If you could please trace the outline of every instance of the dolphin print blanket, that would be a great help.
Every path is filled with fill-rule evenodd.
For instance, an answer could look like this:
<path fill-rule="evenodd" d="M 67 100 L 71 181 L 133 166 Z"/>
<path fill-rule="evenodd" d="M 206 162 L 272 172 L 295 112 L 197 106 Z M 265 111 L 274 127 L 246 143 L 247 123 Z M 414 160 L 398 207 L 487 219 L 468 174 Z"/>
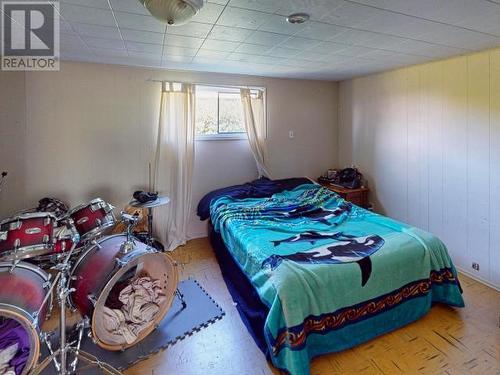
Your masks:
<path fill-rule="evenodd" d="M 434 302 L 460 307 L 464 306 L 456 271 L 444 245 L 439 239 L 428 233 L 350 204 L 331 191 L 313 184 L 303 184 L 290 191 L 285 191 L 266 198 L 237 199 L 225 196 L 211 202 L 211 219 L 215 230 L 220 233 L 230 253 L 257 291 L 262 301 L 270 309 L 263 329 L 272 362 L 276 367 L 295 375 L 309 374 L 309 359 L 322 354 L 344 350 L 416 320 L 428 312 Z"/>

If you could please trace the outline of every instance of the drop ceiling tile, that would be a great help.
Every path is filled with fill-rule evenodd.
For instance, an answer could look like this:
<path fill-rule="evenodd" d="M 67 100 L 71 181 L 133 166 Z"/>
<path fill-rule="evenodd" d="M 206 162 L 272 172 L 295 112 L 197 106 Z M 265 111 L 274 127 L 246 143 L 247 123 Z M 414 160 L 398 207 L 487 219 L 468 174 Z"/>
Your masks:
<path fill-rule="evenodd" d="M 156 64 L 160 64 L 162 59 L 161 58 L 161 54 L 156 53 L 152 53 L 141 51 L 127 50 L 129 57 L 143 59 L 147 59 L 152 61 Z"/>
<path fill-rule="evenodd" d="M 203 44 L 203 49 L 218 51 L 232 52 L 233 51 L 241 44 L 237 42 L 226 41 L 222 41 L 210 39 L 206 39 L 204 43 Z"/>
<path fill-rule="evenodd" d="M 361 57 L 376 50 L 372 48 L 360 46 L 346 46 L 348 47 L 338 52 L 338 54 L 345 56 L 357 57 Z"/>
<path fill-rule="evenodd" d="M 224 11 L 219 19 L 217 23 L 219 25 L 233 27 L 238 27 L 250 29 L 254 30 L 260 27 L 270 16 L 269 14 L 256 11 L 232 7 L 228 6 Z"/>
<path fill-rule="evenodd" d="M 193 58 L 192 57 L 182 56 L 167 56 L 162 59 L 162 65 L 167 65 L 167 64 L 172 62 L 181 63 L 191 63 L 191 62 Z"/>
<path fill-rule="evenodd" d="M 111 39 L 121 39 L 120 33 L 116 27 L 103 26 L 95 25 L 84 24 L 73 22 L 71 25 L 75 32 L 82 36 L 95 37 Z"/>
<path fill-rule="evenodd" d="M 255 63 L 259 64 L 276 65 L 280 65 L 283 61 L 283 59 L 269 56 L 252 56 L 249 61 Z"/>
<path fill-rule="evenodd" d="M 453 25 L 466 27 L 477 31 L 488 32 L 493 31 L 489 27 L 489 19 L 498 27 L 500 16 L 500 2 L 485 0 L 464 1 L 448 0 L 421 0 L 417 1 L 403 0 L 359 0 L 359 2 L 384 9 L 402 13 L 404 14 L 423 18 Z"/>
<path fill-rule="evenodd" d="M 280 8 L 280 1 L 258 0 L 231 0 L 229 5 L 235 7 L 248 9 L 253 10 L 269 13 L 273 13 Z"/>
<path fill-rule="evenodd" d="M 211 30 L 213 25 L 195 22 L 191 22 L 184 25 L 179 26 L 167 27 L 167 34 L 187 36 L 201 38 L 206 38 Z"/>
<path fill-rule="evenodd" d="M 157 20 L 151 16 L 147 16 L 136 14 L 121 12 L 115 12 L 116 17 L 120 28 L 126 28 L 136 30 L 155 32 L 159 33 L 163 33 L 165 29 L 165 24 Z"/>
<path fill-rule="evenodd" d="M 243 42 L 252 32 L 252 30 L 215 25 L 213 29 L 210 33 L 208 37 L 209 39 L 213 39 L 229 41 L 238 42 Z"/>
<path fill-rule="evenodd" d="M 292 48 L 302 50 L 308 49 L 313 47 L 319 44 L 321 42 L 320 41 L 309 39 L 297 37 L 292 37 L 280 44 L 280 47 Z"/>
<path fill-rule="evenodd" d="M 440 25 L 434 22 L 420 19 L 409 16 L 397 14 L 385 11 L 382 11 L 368 20 L 360 26 L 364 29 L 381 33 L 391 34 L 389 35 L 411 38 L 418 39 L 419 35 L 436 25 Z"/>
<path fill-rule="evenodd" d="M 110 9 L 107 1 L 99 0 L 61 0 L 60 3 L 65 3 L 73 5 L 77 5 L 82 6 L 91 7 L 103 9 Z"/>
<path fill-rule="evenodd" d="M 339 34 L 333 36 L 329 41 L 340 42 L 345 44 L 364 45 L 369 42 L 369 40 L 373 38 L 374 35 L 378 35 L 372 32 L 360 30 L 352 29 L 346 29 L 345 31 Z"/>
<path fill-rule="evenodd" d="M 495 47 L 500 45 L 500 38 L 452 26 L 440 24 L 433 24 L 432 26 L 427 28 L 417 39 L 433 43 L 441 44 L 453 47 L 475 50 L 485 49 Z"/>
<path fill-rule="evenodd" d="M 408 40 L 408 39 L 400 37 L 391 36 L 389 35 L 363 31 L 359 30 L 346 30 L 346 31 L 335 36 L 331 40 L 331 41 L 345 44 L 349 44 L 362 46 L 383 49 L 391 49 L 392 46 L 398 45 Z"/>
<path fill-rule="evenodd" d="M 288 59 L 282 62 L 282 64 L 295 67 L 307 67 L 311 62 L 311 61 L 295 58 L 291 59 Z"/>
<path fill-rule="evenodd" d="M 309 61 L 320 62 L 327 62 L 331 61 L 332 57 L 328 54 L 315 52 L 305 51 L 299 53 L 296 57 L 296 58 Z"/>
<path fill-rule="evenodd" d="M 124 49 L 124 44 L 122 40 L 112 39 L 101 38 L 89 37 L 81 37 L 84 41 L 89 47 L 96 48 L 122 49 Z"/>
<path fill-rule="evenodd" d="M 103 9 L 80 6 L 70 4 L 66 3 L 59 3 L 59 12 L 66 21 L 83 23 L 106 26 L 116 26 L 111 10 L 107 10 Z"/>
<path fill-rule="evenodd" d="M 400 44 L 394 46 L 390 49 L 398 52 L 424 56 L 435 58 L 444 57 L 463 54 L 466 53 L 470 53 L 470 50 L 463 49 L 438 45 L 433 44 L 425 42 L 413 40 L 408 40 Z"/>
<path fill-rule="evenodd" d="M 134 55 L 129 57 L 128 56 L 127 61 L 134 66 L 147 67 L 151 67 L 155 68 L 160 66 L 161 62 L 159 58 L 151 58 L 147 56 L 143 57 L 145 55 Z"/>
<path fill-rule="evenodd" d="M 124 49 L 120 49 L 100 48 L 90 48 L 91 52 L 98 56 L 105 57 L 121 57 L 125 58 L 128 57 L 128 52 Z"/>
<path fill-rule="evenodd" d="M 224 6 L 212 3 L 206 3 L 196 16 L 192 20 L 196 22 L 207 23 L 211 24 L 215 23 L 222 12 L 224 8 Z"/>
<path fill-rule="evenodd" d="M 222 59 L 226 58 L 229 54 L 228 52 L 215 51 L 209 50 L 203 48 L 198 51 L 198 52 L 196 56 L 198 58 L 217 59 Z"/>
<path fill-rule="evenodd" d="M 60 47 L 61 51 L 64 50 L 71 51 L 75 51 L 88 48 L 81 38 L 76 35 L 66 34 L 61 34 L 60 37 Z"/>
<path fill-rule="evenodd" d="M 288 36 L 280 34 L 273 33 L 261 31 L 254 31 L 245 41 L 245 43 L 264 45 L 268 46 L 272 46 L 285 41 L 288 37 Z"/>
<path fill-rule="evenodd" d="M 176 46 L 188 48 L 192 48 L 196 49 L 201 47 L 202 44 L 204 39 L 184 36 L 178 35 L 166 35 L 164 40 L 164 44 L 167 45 L 172 46 Z"/>
<path fill-rule="evenodd" d="M 348 45 L 339 43 L 329 42 L 322 42 L 304 52 L 319 53 L 317 54 L 322 53 L 326 55 L 338 54 L 342 54 L 342 51 L 346 50 L 350 47 L 352 47 L 352 45 Z"/>
<path fill-rule="evenodd" d="M 148 43 L 155 44 L 163 44 L 164 34 L 145 31 L 135 30 L 132 29 L 120 28 L 124 40 L 134 42 Z"/>
<path fill-rule="evenodd" d="M 210 0 L 207 2 L 212 3 L 223 5 L 225 5 L 230 1 L 228 0 Z"/>
<path fill-rule="evenodd" d="M 299 32 L 305 28 L 307 24 L 291 24 L 286 21 L 286 17 L 279 15 L 270 15 L 266 20 L 259 28 L 259 30 L 277 33 L 289 35 L 293 35 Z"/>
<path fill-rule="evenodd" d="M 344 0 L 316 0 L 312 1 L 310 0 L 306 1 L 302 0 L 281 0 L 280 8 L 275 12 L 278 14 L 283 16 L 287 16 L 294 13 L 304 12 L 310 15 L 312 20 L 320 20 L 324 15 L 329 13 L 333 11 L 338 7 L 343 4 L 344 4 Z"/>
<path fill-rule="evenodd" d="M 286 58 L 291 58 L 297 56 L 297 55 L 302 52 L 300 50 L 282 47 L 276 47 L 267 52 L 267 55 L 275 57 Z"/>
<path fill-rule="evenodd" d="M 162 52 L 162 48 L 163 46 L 155 44 L 144 43 L 132 42 L 125 42 L 127 50 L 129 51 L 133 51 L 143 53 L 147 53 L 156 55 L 161 56 Z"/>
<path fill-rule="evenodd" d="M 326 12 L 320 19 L 324 22 L 341 26 L 345 26 L 353 28 L 358 28 L 374 17 L 383 14 L 390 14 L 389 12 L 380 10 L 370 7 L 349 2 L 343 2 L 330 12 Z"/>
<path fill-rule="evenodd" d="M 138 1 L 140 0 L 110 0 L 111 2 L 112 8 L 113 10 L 126 12 L 139 14 L 146 15 L 150 15 L 149 11 Z M 99 0 L 105 2 L 107 1 Z"/>
<path fill-rule="evenodd" d="M 258 45 L 242 43 L 236 50 L 236 52 L 251 54 L 264 55 L 270 48 L 267 46 Z"/>
<path fill-rule="evenodd" d="M 250 62 L 251 60 L 251 59 L 254 55 L 237 52 L 234 52 L 232 53 L 226 57 L 227 60 L 243 62 Z"/>
<path fill-rule="evenodd" d="M 295 35 L 296 36 L 324 41 L 327 41 L 344 32 L 349 29 L 342 27 L 329 24 L 316 22 L 313 21 L 305 25 L 306 26 Z"/>
<path fill-rule="evenodd" d="M 163 53 L 163 58 L 167 58 L 170 56 L 179 56 L 194 57 L 198 51 L 198 49 L 186 48 L 174 46 L 164 46 Z"/>

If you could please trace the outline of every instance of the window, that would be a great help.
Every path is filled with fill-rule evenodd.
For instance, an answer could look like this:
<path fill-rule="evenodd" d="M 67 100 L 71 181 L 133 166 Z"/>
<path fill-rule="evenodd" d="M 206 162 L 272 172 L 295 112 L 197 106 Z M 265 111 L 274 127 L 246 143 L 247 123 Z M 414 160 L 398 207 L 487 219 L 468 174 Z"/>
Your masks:
<path fill-rule="evenodd" d="M 196 85 L 196 108 L 195 112 L 196 134 L 197 139 L 237 138 L 244 138 L 246 135 L 240 92 L 240 88 L 228 87 L 215 87 Z"/>

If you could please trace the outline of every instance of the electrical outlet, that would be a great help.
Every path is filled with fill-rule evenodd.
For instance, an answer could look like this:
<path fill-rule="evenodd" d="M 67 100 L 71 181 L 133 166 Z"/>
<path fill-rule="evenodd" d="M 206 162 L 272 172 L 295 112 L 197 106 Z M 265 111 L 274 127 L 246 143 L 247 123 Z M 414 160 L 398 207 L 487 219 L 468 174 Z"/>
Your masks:
<path fill-rule="evenodd" d="M 472 268 L 477 271 L 479 271 L 480 267 L 478 263 L 473 262 L 472 264 Z"/>

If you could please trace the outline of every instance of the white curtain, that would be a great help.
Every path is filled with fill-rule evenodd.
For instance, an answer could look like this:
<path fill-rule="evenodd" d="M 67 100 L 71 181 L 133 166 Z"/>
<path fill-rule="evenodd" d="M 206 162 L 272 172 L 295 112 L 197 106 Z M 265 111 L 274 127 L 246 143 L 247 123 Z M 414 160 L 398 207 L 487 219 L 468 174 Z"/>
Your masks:
<path fill-rule="evenodd" d="M 192 179 L 194 163 L 194 142 L 195 130 L 194 107 L 194 86 L 190 84 L 183 84 L 163 83 L 161 97 L 156 150 L 153 162 L 152 181 L 152 191 L 157 191 L 162 195 L 168 196 L 171 200 L 169 205 L 154 208 L 154 232 L 165 245 L 165 249 L 170 251 L 186 243 L 188 222 L 191 210 L 192 198 Z"/>
<path fill-rule="evenodd" d="M 259 176 L 269 177 L 268 170 L 266 164 L 265 124 L 264 111 L 264 96 L 262 91 L 258 90 L 256 96 L 254 93 L 253 97 L 250 89 L 241 89 L 241 97 L 243 108 L 245 126 L 252 152 L 256 163 Z"/>

